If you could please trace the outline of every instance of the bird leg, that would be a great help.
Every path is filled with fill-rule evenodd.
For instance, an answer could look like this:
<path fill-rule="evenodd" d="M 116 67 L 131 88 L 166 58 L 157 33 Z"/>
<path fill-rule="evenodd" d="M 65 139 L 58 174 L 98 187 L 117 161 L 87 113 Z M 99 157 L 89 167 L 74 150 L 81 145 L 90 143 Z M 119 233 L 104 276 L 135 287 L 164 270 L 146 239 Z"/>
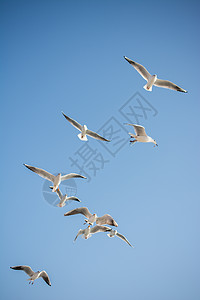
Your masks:
<path fill-rule="evenodd" d="M 130 140 L 130 145 L 135 143 L 136 142 L 137 142 L 136 138 L 135 140 Z"/>

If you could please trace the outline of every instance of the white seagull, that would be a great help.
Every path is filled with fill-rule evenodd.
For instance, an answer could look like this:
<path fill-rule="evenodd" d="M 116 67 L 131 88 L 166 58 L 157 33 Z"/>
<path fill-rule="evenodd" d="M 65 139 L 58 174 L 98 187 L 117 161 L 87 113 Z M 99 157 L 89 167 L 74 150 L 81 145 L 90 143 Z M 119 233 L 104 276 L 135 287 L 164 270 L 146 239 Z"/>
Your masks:
<path fill-rule="evenodd" d="M 73 173 L 72 173 L 65 175 L 61 176 L 61 172 L 60 174 L 59 172 L 57 176 L 53 175 L 42 169 L 25 164 L 23 165 L 27 167 L 27 168 L 36 173 L 43 178 L 44 178 L 52 182 L 53 182 L 53 187 L 52 191 L 54 192 L 58 189 L 61 182 L 62 181 L 72 178 L 85 178 L 85 179 L 87 178 L 79 174 Z"/>
<path fill-rule="evenodd" d="M 147 135 L 145 131 L 145 128 L 143 126 L 134 124 L 130 124 L 126 123 L 126 125 L 128 125 L 133 126 L 135 131 L 136 135 L 135 135 L 131 133 L 128 134 L 132 137 L 130 138 L 135 138 L 135 140 L 130 140 L 131 143 L 140 142 L 151 142 L 155 144 L 157 146 L 158 146 L 155 140 L 148 136 Z"/>
<path fill-rule="evenodd" d="M 62 112 L 63 116 L 76 128 L 80 131 L 82 132 L 78 134 L 79 139 L 83 141 L 87 141 L 88 139 L 87 140 L 87 135 L 88 135 L 98 140 L 109 142 L 111 141 L 109 140 L 108 140 L 96 133 L 88 129 L 86 125 L 83 125 L 83 126 L 76 121 L 72 119 L 67 116 Z"/>
<path fill-rule="evenodd" d="M 117 232 L 118 231 L 110 228 L 110 230 L 106 230 L 110 232 L 107 234 L 110 238 L 111 238 L 115 236 L 117 236 L 127 243 L 129 246 L 133 247 L 126 238 L 126 237 L 121 234 Z"/>
<path fill-rule="evenodd" d="M 57 188 L 56 192 L 60 200 L 60 202 L 56 205 L 59 207 L 63 207 L 65 206 L 67 201 L 72 200 L 80 202 L 82 201 L 77 198 L 78 197 L 70 196 L 69 198 L 67 194 L 63 195 L 62 194 L 59 188 L 58 190 Z M 53 189 L 53 186 L 50 186 L 50 189 Z"/>
<path fill-rule="evenodd" d="M 29 281 L 29 285 L 31 282 L 33 285 L 34 281 L 34 280 L 39 279 L 37 278 L 42 277 L 45 282 L 50 286 L 51 286 L 51 284 L 48 274 L 43 270 L 44 271 L 39 271 L 35 272 L 32 270 L 30 266 L 25 266 L 21 265 L 23 266 L 19 266 L 9 267 L 12 269 L 16 270 L 20 270 L 24 271 L 27 275 L 29 275 L 30 278 L 26 279 Z"/>
<path fill-rule="evenodd" d="M 75 238 L 74 241 L 75 242 L 79 235 L 83 235 L 82 238 L 89 239 L 87 238 L 91 237 L 91 235 L 99 232 L 103 232 L 110 231 L 110 228 L 109 227 L 97 225 L 92 228 L 90 226 L 90 224 L 86 229 L 82 230 L 81 228 L 78 232 L 78 233 Z"/>
<path fill-rule="evenodd" d="M 146 68 L 138 63 L 135 62 L 125 56 L 124 57 L 138 72 L 147 82 L 147 84 L 143 87 L 148 91 L 152 91 L 152 86 L 154 85 L 158 87 L 166 88 L 174 90 L 181 92 L 187 93 L 187 91 L 173 83 L 167 80 L 162 80 L 157 78 L 157 75 L 151 75 L 146 69 Z"/>
<path fill-rule="evenodd" d="M 90 225 L 94 225 L 92 224 L 96 222 L 96 224 L 101 225 L 107 224 L 112 226 L 116 226 L 117 227 L 118 225 L 114 219 L 108 214 L 106 214 L 101 217 L 97 217 L 97 215 L 95 214 L 91 214 L 88 209 L 87 207 L 80 207 L 82 208 L 77 208 L 70 211 L 64 214 L 64 216 L 67 216 L 79 214 L 83 214 L 87 219 L 85 219 L 85 223 L 84 224 L 88 223 Z"/>

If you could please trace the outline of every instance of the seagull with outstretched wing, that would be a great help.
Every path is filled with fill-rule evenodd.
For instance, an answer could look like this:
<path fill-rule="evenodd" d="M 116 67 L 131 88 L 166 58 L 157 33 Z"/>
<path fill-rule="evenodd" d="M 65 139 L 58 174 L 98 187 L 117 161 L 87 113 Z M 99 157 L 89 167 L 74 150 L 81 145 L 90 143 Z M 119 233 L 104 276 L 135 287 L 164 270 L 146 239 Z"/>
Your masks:
<path fill-rule="evenodd" d="M 73 178 L 85 178 L 86 180 L 86 177 L 79 174 L 73 173 L 67 174 L 62 176 L 61 173 L 57 173 L 59 174 L 56 176 L 42 169 L 25 164 L 24 164 L 28 169 L 36 173 L 43 178 L 44 178 L 50 181 L 51 182 L 53 182 L 53 187 L 52 191 L 54 192 L 58 189 L 61 182 L 62 181 L 67 180 Z"/>
<path fill-rule="evenodd" d="M 135 133 L 135 135 L 131 133 L 128 134 L 131 136 L 130 144 L 131 142 L 132 144 L 136 142 L 151 142 L 157 146 L 158 146 L 156 142 L 156 141 L 146 134 L 145 129 L 143 126 L 134 124 L 125 123 L 125 125 L 128 125 L 133 126 Z M 134 140 L 131 139 L 134 138 Z"/>
<path fill-rule="evenodd" d="M 76 128 L 80 131 L 82 132 L 78 134 L 79 139 L 83 141 L 87 141 L 88 139 L 87 140 L 87 135 L 92 137 L 98 140 L 109 142 L 111 141 L 109 140 L 108 140 L 101 136 L 95 132 L 92 131 L 88 129 L 86 125 L 82 125 L 80 124 L 76 121 L 72 119 L 67 116 L 62 112 L 63 116 Z"/>
<path fill-rule="evenodd" d="M 162 80 L 157 78 L 157 75 L 152 75 L 148 72 L 144 66 L 132 60 L 125 56 L 124 57 L 138 72 L 147 82 L 147 84 L 143 87 L 148 91 L 152 91 L 153 84 L 154 85 L 158 87 L 166 88 L 174 90 L 185 93 L 187 93 L 187 91 L 173 83 L 167 80 Z"/>
<path fill-rule="evenodd" d="M 27 280 L 29 281 L 29 285 L 31 283 L 33 284 L 35 280 L 39 278 L 40 277 L 42 277 L 45 282 L 50 286 L 51 286 L 51 284 L 48 274 L 43 270 L 44 271 L 39 271 L 35 272 L 32 270 L 30 266 L 26 266 L 22 265 L 20 266 L 16 266 L 10 267 L 11 269 L 16 270 L 21 270 L 25 272 L 29 277 Z"/>
<path fill-rule="evenodd" d="M 97 225 L 102 225 L 106 224 L 108 225 L 115 226 L 117 227 L 118 225 L 114 219 L 108 214 L 106 214 L 101 217 L 97 217 L 97 215 L 95 214 L 91 214 L 88 209 L 87 207 L 81 207 L 72 210 L 64 214 L 64 216 L 68 216 L 73 215 L 80 214 L 84 215 L 87 219 L 85 219 L 85 223 L 84 224 L 86 223 L 90 225 L 92 225 L 96 222 Z"/>

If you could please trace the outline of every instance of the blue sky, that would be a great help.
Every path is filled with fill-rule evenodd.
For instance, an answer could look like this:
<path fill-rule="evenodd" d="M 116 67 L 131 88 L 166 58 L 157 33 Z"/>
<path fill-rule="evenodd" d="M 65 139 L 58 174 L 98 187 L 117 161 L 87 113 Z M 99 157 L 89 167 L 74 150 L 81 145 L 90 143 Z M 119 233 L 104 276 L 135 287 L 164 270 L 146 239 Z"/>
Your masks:
<path fill-rule="evenodd" d="M 16 299 L 79 299 L 84 296 L 88 299 L 131 299 L 176 300 L 199 299 L 199 185 L 199 92 L 198 72 L 199 68 L 199 3 L 195 1 L 156 1 L 138 3 L 130 1 L 13 1 L 1 1 L 1 81 L 1 167 L 2 173 L 1 208 L 1 260 L 0 295 L 3 300 Z M 138 122 L 145 126 L 147 133 L 155 139 L 160 147 L 154 148 L 152 144 L 137 144 L 130 148 L 128 141 L 113 155 L 97 141 L 90 138 L 88 145 L 109 161 L 100 166 L 95 176 L 90 169 L 91 182 L 76 179 L 77 195 L 82 201 L 81 205 L 100 215 L 110 213 L 119 224 L 118 230 L 125 235 L 136 248 L 132 248 L 117 238 L 109 239 L 105 234 L 98 234 L 86 241 L 80 238 L 74 245 L 73 240 L 79 229 L 84 227 L 81 215 L 68 218 L 62 216 L 66 211 L 80 206 L 74 203 L 59 209 L 45 201 L 43 192 L 45 181 L 25 168 L 23 163 L 41 167 L 53 173 L 79 172 L 77 166 L 71 166 L 70 158 L 77 158 L 76 152 L 84 145 L 77 137 L 78 132 L 62 117 L 61 111 L 96 131 L 112 118 L 128 131 L 122 124 L 127 121 L 120 112 L 120 108 L 136 93 L 153 107 L 146 119 L 142 115 Z M 142 89 L 145 82 L 124 59 L 124 55 L 144 65 L 151 73 L 172 81 L 190 92 L 186 94 L 154 87 L 151 94 Z M 52 282 L 51 288 L 38 279 L 33 287 L 28 285 L 25 273 L 9 270 L 10 265 L 27 264 L 36 270 L 46 269 Z M 111 142 L 108 147 L 112 153 L 113 146 Z M 64 193 L 66 186 L 61 186 Z M 125 132 L 121 135 L 128 138 Z"/>

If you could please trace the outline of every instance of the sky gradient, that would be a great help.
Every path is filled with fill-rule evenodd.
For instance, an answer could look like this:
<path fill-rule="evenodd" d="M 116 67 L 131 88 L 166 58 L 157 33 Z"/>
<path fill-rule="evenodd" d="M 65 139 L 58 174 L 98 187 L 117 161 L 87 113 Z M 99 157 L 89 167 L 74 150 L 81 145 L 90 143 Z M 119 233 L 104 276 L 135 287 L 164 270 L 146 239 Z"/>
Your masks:
<path fill-rule="evenodd" d="M 200 146 L 198 129 L 200 124 L 199 112 L 200 108 L 198 71 L 200 67 L 199 18 L 200 4 L 196 1 L 156 1 L 138 3 L 131 1 L 13 1 L 0 1 L 1 49 L 0 93 L 1 103 L 1 213 L 1 256 L 0 295 L 3 300 L 49 299 L 100 299 L 177 300 L 199 299 L 199 253 L 200 249 L 199 230 L 199 154 Z M 106 124 L 112 124 L 124 139 L 122 144 L 102 144 L 91 138 L 87 144 L 93 150 L 98 168 L 95 173 L 92 169 L 93 163 L 86 162 L 84 170 L 91 176 L 90 181 L 75 179 L 76 195 L 83 203 L 71 203 L 62 209 L 48 203 L 43 195 L 49 185 L 41 178 L 24 167 L 23 163 L 43 168 L 55 174 L 59 172 L 67 173 L 80 171 L 70 160 L 78 157 L 77 151 L 84 145 L 77 137 L 78 132 L 63 118 L 62 111 L 94 131 L 105 129 Z M 135 248 L 130 247 L 118 238 L 109 239 L 106 234 L 100 233 L 85 241 L 79 237 L 74 245 L 73 240 L 85 219 L 81 216 L 63 217 L 64 213 L 79 206 L 87 206 L 91 212 L 101 215 L 109 212 L 119 224 L 118 231 L 126 236 Z M 123 124 L 128 121 L 123 109 L 134 103 L 141 103 L 148 109 L 145 116 L 137 107 L 138 123 L 145 126 L 147 134 L 155 138 L 159 146 L 154 148 L 152 144 L 137 143 L 131 147 L 128 141 L 128 131 L 134 131 Z M 145 80 L 123 59 L 124 55 L 144 65 L 150 73 L 157 74 L 159 78 L 170 80 L 188 90 L 188 94 L 154 87 L 151 93 L 144 90 Z M 32 287 L 27 284 L 27 275 L 22 272 L 10 270 L 9 266 L 28 264 L 36 271 L 45 269 L 49 275 L 52 283 L 51 288 L 39 278 Z M 66 185 L 60 185 L 64 194 Z M 107 161 L 103 165 L 102 156 Z M 48 198 L 53 196 L 47 193 Z"/>

